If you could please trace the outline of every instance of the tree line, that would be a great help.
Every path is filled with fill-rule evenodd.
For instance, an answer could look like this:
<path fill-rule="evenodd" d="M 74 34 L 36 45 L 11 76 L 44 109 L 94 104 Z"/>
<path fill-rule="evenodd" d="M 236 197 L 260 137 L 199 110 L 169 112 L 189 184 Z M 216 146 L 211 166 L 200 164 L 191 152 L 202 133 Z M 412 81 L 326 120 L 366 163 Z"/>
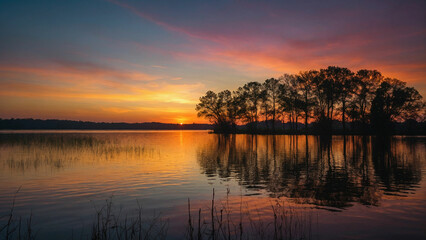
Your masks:
<path fill-rule="evenodd" d="M 206 117 L 215 127 L 215 132 L 237 132 L 240 126 L 245 125 L 245 131 L 252 132 L 269 132 L 274 133 L 285 130 L 283 124 L 291 126 L 286 131 L 299 132 L 315 131 L 323 133 L 331 133 L 336 130 L 335 124 L 339 126 L 338 131 L 349 132 L 366 132 L 385 133 L 390 132 L 393 122 L 404 122 L 408 121 L 425 122 L 425 103 L 417 90 L 412 87 L 408 87 L 406 83 L 397 79 L 384 77 L 379 71 L 362 69 L 355 73 L 347 68 L 330 66 L 324 69 L 303 71 L 298 74 L 285 74 L 278 78 L 266 79 L 263 83 L 257 82 L 249 82 L 234 91 L 225 90 L 220 92 L 207 91 L 205 95 L 199 98 L 199 103 L 195 106 L 199 117 Z"/>
<path fill-rule="evenodd" d="M 213 128 L 210 124 L 198 124 L 194 123 L 190 124 L 177 124 L 153 122 L 136 123 L 112 122 L 99 122 L 79 121 L 67 120 L 49 119 L 45 120 L 37 119 L 0 119 L 0 130 L 23 130 L 25 129 L 29 130 L 40 129 L 60 129 L 83 130 L 87 129 L 98 130 L 208 130 Z"/>

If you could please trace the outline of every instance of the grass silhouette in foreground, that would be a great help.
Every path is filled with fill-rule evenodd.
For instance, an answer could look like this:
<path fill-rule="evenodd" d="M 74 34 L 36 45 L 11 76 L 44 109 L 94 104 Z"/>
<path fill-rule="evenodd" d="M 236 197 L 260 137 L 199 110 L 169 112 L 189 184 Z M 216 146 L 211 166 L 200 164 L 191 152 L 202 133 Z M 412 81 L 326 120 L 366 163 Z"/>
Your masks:
<path fill-rule="evenodd" d="M 227 191 L 227 195 L 224 202 L 215 203 L 215 191 L 213 191 L 210 210 L 202 214 L 202 208 L 198 209 L 196 218 L 192 218 L 192 214 L 190 201 L 188 198 L 188 224 L 185 238 L 188 239 L 272 239 L 312 239 L 312 213 L 297 211 L 290 206 L 286 206 L 283 201 L 276 200 L 274 203 L 271 203 L 271 208 L 269 212 L 270 218 L 266 220 L 262 218 L 259 210 L 253 213 L 248 206 L 244 207 L 242 202 L 235 213 L 229 203 L 229 188 Z"/>
<path fill-rule="evenodd" d="M 211 205 L 203 209 L 198 207 L 194 218 L 190 200 L 188 198 L 188 220 L 182 224 L 182 229 L 186 229 L 181 236 L 173 236 L 191 240 L 212 239 L 265 239 L 312 239 L 313 220 L 312 212 L 297 211 L 293 207 L 284 205 L 284 201 L 275 201 L 271 206 L 268 219 L 263 219 L 259 212 L 250 212 L 248 205 L 244 208 L 242 200 L 236 212 L 229 204 L 229 188 L 224 201 L 216 201 L 214 188 L 213 191 Z M 139 204 L 136 212 L 131 218 L 121 210 L 116 210 L 111 196 L 100 208 L 95 208 L 95 214 L 90 231 L 77 234 L 70 232 L 69 239 L 90 239 L 94 240 L 121 239 L 125 240 L 132 239 L 167 239 L 168 233 L 169 220 L 158 215 L 147 217 Z M 0 237 L 7 240 L 38 239 L 30 215 L 24 227 L 21 218 L 14 215 L 15 200 L 13 201 L 10 212 L 5 216 L 6 222 L 0 226 Z"/>
<path fill-rule="evenodd" d="M 386 78 L 376 70 L 360 70 L 355 73 L 346 68 L 330 66 L 325 69 L 304 71 L 296 75 L 285 74 L 281 77 L 268 79 L 264 83 L 250 82 L 234 91 L 225 90 L 218 93 L 210 91 L 200 98 L 196 108 L 199 117 L 206 117 L 214 126 L 215 132 L 228 133 L 246 132 L 251 133 L 307 133 L 330 134 L 337 129 L 339 133 L 388 134 L 393 134 L 394 122 L 406 122 L 405 129 L 419 122 L 425 123 L 425 103 L 417 90 L 412 87 L 407 87 L 405 82 L 391 78 Z M 304 124 L 300 127 L 299 120 L 303 120 Z M 300 128 L 304 128 L 302 132 Z"/>

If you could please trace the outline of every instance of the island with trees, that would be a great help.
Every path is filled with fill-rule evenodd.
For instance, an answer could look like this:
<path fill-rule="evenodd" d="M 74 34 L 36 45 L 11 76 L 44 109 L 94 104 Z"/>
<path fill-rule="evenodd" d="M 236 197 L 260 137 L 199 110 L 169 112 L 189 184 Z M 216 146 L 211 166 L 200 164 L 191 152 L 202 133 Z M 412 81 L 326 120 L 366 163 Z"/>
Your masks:
<path fill-rule="evenodd" d="M 285 74 L 277 79 L 273 77 L 262 82 L 250 82 L 234 91 L 225 90 L 218 93 L 207 91 L 205 95 L 200 97 L 199 102 L 196 106 L 197 116 L 207 118 L 213 125 L 215 133 L 292 134 L 407 134 L 425 134 L 425 103 L 416 89 L 397 79 L 384 77 L 379 71 L 362 69 L 355 73 L 347 68 L 330 66 L 326 69 L 303 71 L 298 74 Z"/>

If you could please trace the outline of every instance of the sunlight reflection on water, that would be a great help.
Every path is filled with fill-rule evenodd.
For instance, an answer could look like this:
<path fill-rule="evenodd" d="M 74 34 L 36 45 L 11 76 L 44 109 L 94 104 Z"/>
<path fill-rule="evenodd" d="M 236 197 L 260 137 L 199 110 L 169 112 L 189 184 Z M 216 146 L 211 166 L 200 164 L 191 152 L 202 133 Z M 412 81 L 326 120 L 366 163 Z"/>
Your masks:
<path fill-rule="evenodd" d="M 115 205 L 124 209 L 133 209 L 137 199 L 148 213 L 156 212 L 169 219 L 169 237 L 182 235 L 187 215 L 187 198 L 192 199 L 194 212 L 199 208 L 208 210 L 212 189 L 216 190 L 218 202 L 226 201 L 226 188 L 230 189 L 229 205 L 236 211 L 243 203 L 246 210 L 255 212 L 266 221 L 272 218 L 271 207 L 277 199 L 299 211 L 308 211 L 316 216 L 314 235 L 320 238 L 384 238 L 406 236 L 422 239 L 425 235 L 426 211 L 425 155 L 426 137 L 394 137 L 390 139 L 356 136 L 337 136 L 327 140 L 316 136 L 256 136 L 246 135 L 226 136 L 211 134 L 205 131 L 10 131 L 0 133 L 0 217 L 8 212 L 16 190 L 22 186 L 16 197 L 16 213 L 24 216 L 32 212 L 40 237 L 53 239 L 69 235 L 71 231 L 81 231 L 82 226 L 91 226 L 95 208 L 112 196 Z"/>

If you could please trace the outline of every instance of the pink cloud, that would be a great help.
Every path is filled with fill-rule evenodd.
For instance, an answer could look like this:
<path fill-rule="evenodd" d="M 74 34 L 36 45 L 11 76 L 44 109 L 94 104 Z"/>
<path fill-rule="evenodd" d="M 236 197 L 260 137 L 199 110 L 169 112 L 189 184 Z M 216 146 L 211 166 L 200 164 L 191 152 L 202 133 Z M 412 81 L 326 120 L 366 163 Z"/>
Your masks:
<path fill-rule="evenodd" d="M 276 6 L 271 3 L 260 4 L 247 2 L 235 4 L 227 4 L 220 8 L 204 9 L 203 3 L 196 6 L 204 10 L 197 15 L 197 8 L 183 13 L 176 11 L 168 12 L 166 7 L 147 8 L 122 2 L 112 1 L 116 4 L 130 11 L 140 17 L 165 29 L 201 41 L 191 41 L 182 49 L 161 49 L 163 55 L 170 55 L 176 59 L 196 63 L 202 61 L 243 71 L 271 71 L 270 75 L 285 72 L 293 73 L 311 68 L 321 68 L 330 65 L 337 65 L 351 68 L 355 71 L 361 68 L 373 68 L 393 74 L 402 80 L 417 83 L 424 78 L 426 71 L 423 64 L 426 59 L 424 37 L 426 32 L 406 19 L 416 19 L 422 15 L 409 4 L 401 5 L 390 3 L 386 9 L 372 6 L 364 10 L 360 4 L 349 4 L 349 6 L 326 4 L 313 4 L 317 11 L 301 6 Z M 392 24 L 393 18 L 405 17 Z M 398 69 L 398 71 L 387 71 L 390 69 Z M 402 61 L 404 55 L 407 62 Z M 405 8 L 405 12 L 399 10 Z"/>

